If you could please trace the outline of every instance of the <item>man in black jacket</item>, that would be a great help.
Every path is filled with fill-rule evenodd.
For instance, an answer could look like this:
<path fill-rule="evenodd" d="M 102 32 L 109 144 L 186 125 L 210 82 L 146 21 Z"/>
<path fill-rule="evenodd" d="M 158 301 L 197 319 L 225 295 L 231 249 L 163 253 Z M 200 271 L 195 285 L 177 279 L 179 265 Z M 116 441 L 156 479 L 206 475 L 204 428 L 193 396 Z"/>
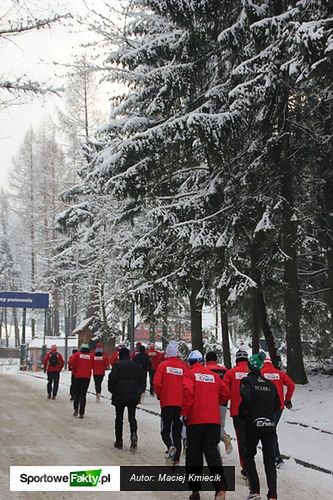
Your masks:
<path fill-rule="evenodd" d="M 250 372 L 241 382 L 240 388 L 241 398 L 241 402 L 239 408 L 239 415 L 245 419 L 245 467 L 249 483 L 250 493 L 247 500 L 255 500 L 260 498 L 260 486 L 254 458 L 256 454 L 258 444 L 260 439 L 262 444 L 264 464 L 268 488 L 267 500 L 277 500 L 277 494 L 275 456 L 276 430 L 274 416 L 274 412 L 281 406 L 276 388 L 273 383 L 264 378 L 260 373 L 265 357 L 265 353 L 261 352 L 250 357 L 248 363 Z"/>
<path fill-rule="evenodd" d="M 123 418 L 125 407 L 128 409 L 128 418 L 130 426 L 131 440 L 130 450 L 134 452 L 137 448 L 137 422 L 135 417 L 136 407 L 139 401 L 140 395 L 142 393 L 144 384 L 143 379 L 143 371 L 138 365 L 129 359 L 129 351 L 126 347 L 119 350 L 119 361 L 115 363 L 109 375 L 108 384 L 108 389 L 112 396 L 112 403 L 115 407 L 116 412 L 115 427 L 116 440 L 114 446 L 119 449 L 123 449 Z"/>
<path fill-rule="evenodd" d="M 147 372 L 149 371 L 149 365 L 150 361 L 144 345 L 139 346 L 139 352 L 131 359 L 140 366 L 143 371 L 144 375 L 144 381 L 143 394 L 145 393 L 146 387 Z M 143 402 L 143 399 L 141 399 L 141 402 Z"/>

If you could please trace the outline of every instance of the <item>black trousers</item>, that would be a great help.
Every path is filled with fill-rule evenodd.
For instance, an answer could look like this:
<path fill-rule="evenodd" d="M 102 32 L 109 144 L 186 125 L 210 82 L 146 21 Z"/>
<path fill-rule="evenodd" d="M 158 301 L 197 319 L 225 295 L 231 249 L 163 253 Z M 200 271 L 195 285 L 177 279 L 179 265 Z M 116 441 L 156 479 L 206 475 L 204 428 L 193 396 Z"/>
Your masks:
<path fill-rule="evenodd" d="M 211 475 L 220 474 L 221 478 L 221 481 L 214 481 L 213 484 L 215 491 L 226 490 L 227 486 L 222 467 L 221 457 L 218 449 L 218 445 L 220 440 L 220 424 L 198 424 L 187 426 L 186 471 L 189 487 L 194 493 L 200 491 L 201 487 L 200 481 L 192 481 L 189 476 L 191 474 L 201 475 L 203 470 L 203 457 L 205 457 Z"/>
<path fill-rule="evenodd" d="M 95 389 L 96 394 L 101 394 L 101 389 L 102 383 L 104 376 L 105 375 L 94 375 Z"/>
<path fill-rule="evenodd" d="M 274 418 L 276 429 L 282 414 L 282 410 L 281 409 L 274 411 Z M 276 458 L 279 458 L 280 456 L 280 452 L 277 432 L 276 435 L 275 452 Z"/>
<path fill-rule="evenodd" d="M 127 407 L 128 413 L 128 417 L 130 428 L 130 433 L 132 434 L 137 432 L 137 423 L 135 415 L 136 413 L 136 409 L 137 403 L 132 403 L 126 404 L 120 403 L 122 404 L 116 404 L 115 407 L 116 412 L 115 427 L 116 441 L 122 442 L 123 438 L 123 419 L 125 407 Z"/>
<path fill-rule="evenodd" d="M 52 394 L 53 397 L 56 397 L 58 390 L 59 384 L 60 372 L 47 372 L 48 383 L 47 384 L 47 392 L 49 396 Z M 52 388 L 53 385 L 53 390 Z"/>
<path fill-rule="evenodd" d="M 86 401 L 86 396 L 90 381 L 90 378 L 76 378 L 75 388 L 74 401 L 74 410 L 78 410 L 80 415 L 84 415 L 85 411 Z"/>
<path fill-rule="evenodd" d="M 156 370 L 150 369 L 149 372 L 150 388 L 150 394 L 153 395 L 154 393 L 153 380 L 155 373 Z"/>
<path fill-rule="evenodd" d="M 180 419 L 181 408 L 177 406 L 166 406 L 161 409 L 162 428 L 161 432 L 161 436 L 163 441 L 168 449 L 173 445 L 176 447 L 176 453 L 174 457 L 175 461 L 179 461 L 181 452 L 181 441 L 182 423 Z M 171 437 L 171 431 L 172 433 L 172 440 Z"/>
<path fill-rule="evenodd" d="M 245 420 L 242 418 L 238 416 L 234 416 L 233 419 L 233 423 L 236 435 L 238 447 L 240 464 L 242 469 L 245 469 L 245 439 L 246 429 Z"/>
<path fill-rule="evenodd" d="M 73 374 L 72 372 L 71 377 L 70 394 L 71 398 L 74 398 L 75 393 L 75 389 L 76 379 Z"/>
<path fill-rule="evenodd" d="M 254 458 L 256 454 L 258 444 L 260 439 L 262 444 L 263 458 L 265 470 L 268 489 L 268 498 L 277 498 L 277 485 L 275 460 L 276 432 L 257 432 L 250 429 L 246 429 L 245 452 L 245 466 L 249 483 L 251 494 L 260 493 L 260 485 Z"/>

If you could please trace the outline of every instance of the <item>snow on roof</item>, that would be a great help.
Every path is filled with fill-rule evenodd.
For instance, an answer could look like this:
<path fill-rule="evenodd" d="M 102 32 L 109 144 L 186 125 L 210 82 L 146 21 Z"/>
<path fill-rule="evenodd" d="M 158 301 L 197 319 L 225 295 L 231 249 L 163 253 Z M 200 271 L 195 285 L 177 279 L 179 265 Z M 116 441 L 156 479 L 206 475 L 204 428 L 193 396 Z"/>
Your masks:
<path fill-rule="evenodd" d="M 92 316 L 90 317 L 85 319 L 73 330 L 72 334 L 75 335 L 79 333 L 81 331 L 85 329 L 89 326 L 90 326 L 94 319 L 94 316 Z"/>
<path fill-rule="evenodd" d="M 57 345 L 57 348 L 64 347 L 65 345 L 65 337 L 55 336 L 48 336 L 46 337 L 45 338 L 45 343 L 47 346 L 47 348 L 51 348 L 53 344 Z M 28 348 L 37 348 L 41 349 L 43 345 L 43 338 L 35 337 L 28 343 Z M 77 347 L 77 337 L 68 337 L 68 347 L 74 348 Z"/>

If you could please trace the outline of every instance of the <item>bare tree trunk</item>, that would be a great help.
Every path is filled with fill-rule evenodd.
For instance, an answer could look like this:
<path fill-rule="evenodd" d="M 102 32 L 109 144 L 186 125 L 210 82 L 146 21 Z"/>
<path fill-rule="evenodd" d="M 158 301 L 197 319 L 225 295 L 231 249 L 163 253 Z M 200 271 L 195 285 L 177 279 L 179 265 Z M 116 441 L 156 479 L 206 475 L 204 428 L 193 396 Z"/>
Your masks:
<path fill-rule="evenodd" d="M 7 314 L 7 310 L 8 309 L 4 308 L 4 315 L 3 313 L 4 323 L 5 335 L 6 343 L 6 347 L 9 347 L 9 336 L 8 331 Z"/>
<path fill-rule="evenodd" d="M 281 359 L 278 347 L 276 343 L 275 337 L 269 323 L 266 305 L 262 287 L 262 278 L 260 269 L 258 263 L 258 243 L 254 241 L 250 245 L 252 279 L 256 282 L 257 286 L 252 292 L 254 297 L 255 309 L 257 313 L 260 326 L 266 341 L 268 350 L 274 366 L 281 367 Z"/>
<path fill-rule="evenodd" d="M 60 328 L 59 309 L 59 295 L 58 290 L 56 282 L 54 285 L 53 292 L 53 303 L 52 314 L 53 334 L 55 336 L 59 336 L 60 332 Z"/>
<path fill-rule="evenodd" d="M 20 335 L 18 319 L 17 310 L 18 309 L 14 308 L 12 309 L 14 326 L 15 336 L 15 347 L 19 347 L 20 345 Z"/>
<path fill-rule="evenodd" d="M 259 352 L 260 346 L 259 339 L 260 341 L 260 324 L 258 306 L 258 299 L 257 295 L 258 293 L 258 289 L 252 289 L 252 323 L 252 353 L 254 354 Z M 250 254 L 251 254 L 251 274 L 253 278 L 258 285 L 257 280 L 261 281 L 261 274 L 257 268 L 258 263 L 257 250 L 256 242 L 252 242 Z"/>
<path fill-rule="evenodd" d="M 155 343 L 156 333 L 156 322 L 153 318 L 149 323 L 149 338 L 150 342 Z"/>
<path fill-rule="evenodd" d="M 326 296 L 327 305 L 330 312 L 331 328 L 331 338 L 333 338 L 333 215 L 333 175 L 332 171 L 333 167 L 333 144 L 331 139 L 331 144 L 328 155 L 322 155 L 325 162 L 321 171 L 321 176 L 324 181 L 323 192 L 323 199 L 325 223 L 325 233 L 326 255 L 328 271 L 327 276 L 327 286 L 328 290 Z M 324 126 L 325 135 L 333 135 L 333 121 L 332 117 L 333 105 L 329 104 L 325 106 L 326 118 Z"/>
<path fill-rule="evenodd" d="M 76 327 L 77 319 L 77 288 L 74 283 L 71 288 L 70 303 L 70 315 L 69 313 L 70 319 L 70 329 L 71 333 Z"/>
<path fill-rule="evenodd" d="M 22 344 L 25 345 L 26 341 L 26 308 L 23 308 L 22 317 Z"/>
<path fill-rule="evenodd" d="M 287 349 L 287 371 L 291 378 L 297 383 L 303 384 L 307 383 L 307 379 L 304 367 L 302 348 L 300 325 L 300 301 L 298 277 L 297 242 L 297 224 L 294 218 L 294 201 L 293 182 L 294 176 L 292 167 L 290 161 L 290 134 L 288 118 L 289 108 L 289 96 L 287 86 L 285 86 L 284 92 L 279 96 L 277 121 L 278 131 L 280 135 L 277 145 L 276 158 L 276 164 L 277 168 L 280 173 L 281 185 L 281 196 L 283 200 L 282 217 L 283 217 L 282 230 L 282 250 L 287 256 L 284 262 L 284 296 L 285 318 Z M 276 2 L 275 8 L 277 15 L 284 12 L 287 8 L 285 2 Z"/>
<path fill-rule="evenodd" d="M 110 330 L 108 323 L 106 308 L 105 299 L 105 288 L 104 284 L 101 285 L 100 296 L 101 312 L 102 320 L 103 338 L 105 342 L 107 342 L 109 338 Z"/>
<path fill-rule="evenodd" d="M 166 298 L 163 310 L 162 325 L 162 349 L 165 350 L 169 340 L 168 333 L 168 298 Z"/>
<path fill-rule="evenodd" d="M 252 343 L 252 353 L 255 354 L 259 352 L 260 346 L 260 335 L 259 320 L 256 301 L 256 289 L 252 290 L 252 305 L 251 303 L 252 309 Z"/>
<path fill-rule="evenodd" d="M 228 311 L 227 306 L 227 290 L 221 288 L 219 291 L 220 313 L 221 317 L 222 343 L 223 355 L 224 364 L 227 368 L 231 369 L 231 357 L 229 337 Z"/>
<path fill-rule="evenodd" d="M 283 142 L 283 150 L 284 158 L 280 161 L 281 181 L 281 194 L 283 201 L 282 248 L 287 257 L 284 262 L 284 297 L 287 347 L 287 371 L 290 377 L 297 383 L 303 384 L 307 383 L 307 379 L 304 367 L 301 338 L 300 323 L 300 302 L 298 276 L 297 245 L 297 231 L 296 222 L 293 217 L 294 213 L 293 178 L 293 173 L 288 156 L 289 156 L 289 136 L 286 131 L 285 138 Z M 285 108 L 286 106 L 286 114 L 288 104 L 286 99 Z"/>
<path fill-rule="evenodd" d="M 191 331 L 192 349 L 195 350 L 196 349 L 203 353 L 203 347 L 202 324 L 202 310 L 203 304 L 201 299 L 197 299 L 197 296 L 201 288 L 201 284 L 199 280 L 192 279 L 191 286 L 191 292 L 189 298 L 190 303 L 191 321 Z"/>
<path fill-rule="evenodd" d="M 35 211 L 34 180 L 34 168 L 33 145 L 33 137 L 30 143 L 30 211 L 30 227 L 31 249 L 31 290 L 34 291 L 35 290 L 36 268 L 35 239 Z M 31 318 L 31 338 L 35 337 L 35 318 Z M 25 341 L 21 343 L 25 343 Z"/>

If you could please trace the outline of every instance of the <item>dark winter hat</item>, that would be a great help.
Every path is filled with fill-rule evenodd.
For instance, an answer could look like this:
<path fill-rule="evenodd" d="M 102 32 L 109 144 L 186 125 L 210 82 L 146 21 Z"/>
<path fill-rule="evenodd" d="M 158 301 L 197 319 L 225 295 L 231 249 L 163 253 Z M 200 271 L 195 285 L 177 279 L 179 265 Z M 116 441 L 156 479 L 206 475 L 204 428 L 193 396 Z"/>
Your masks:
<path fill-rule="evenodd" d="M 86 343 L 82 343 L 80 347 L 80 351 L 82 352 L 85 351 L 89 351 L 89 345 Z"/>
<path fill-rule="evenodd" d="M 75 348 L 72 350 L 72 354 L 76 354 L 74 353 L 78 352 L 78 349 Z"/>
<path fill-rule="evenodd" d="M 139 348 L 140 353 L 144 353 L 145 351 L 145 346 L 143 345 L 142 344 Z"/>
<path fill-rule="evenodd" d="M 248 354 L 245 350 L 241 350 L 241 349 L 237 351 L 236 354 L 235 358 L 236 362 L 237 363 L 241 361 L 248 361 Z"/>
<path fill-rule="evenodd" d="M 217 360 L 217 356 L 216 352 L 212 351 L 210 351 L 206 353 L 206 362 L 214 361 L 216 362 Z"/>
<path fill-rule="evenodd" d="M 130 352 L 126 347 L 122 347 L 119 351 L 119 359 L 129 359 L 130 353 Z"/>
<path fill-rule="evenodd" d="M 248 365 L 250 370 L 255 371 L 260 371 L 263 366 L 266 355 L 263 351 L 261 351 L 257 354 L 255 354 L 250 357 L 248 361 Z"/>

